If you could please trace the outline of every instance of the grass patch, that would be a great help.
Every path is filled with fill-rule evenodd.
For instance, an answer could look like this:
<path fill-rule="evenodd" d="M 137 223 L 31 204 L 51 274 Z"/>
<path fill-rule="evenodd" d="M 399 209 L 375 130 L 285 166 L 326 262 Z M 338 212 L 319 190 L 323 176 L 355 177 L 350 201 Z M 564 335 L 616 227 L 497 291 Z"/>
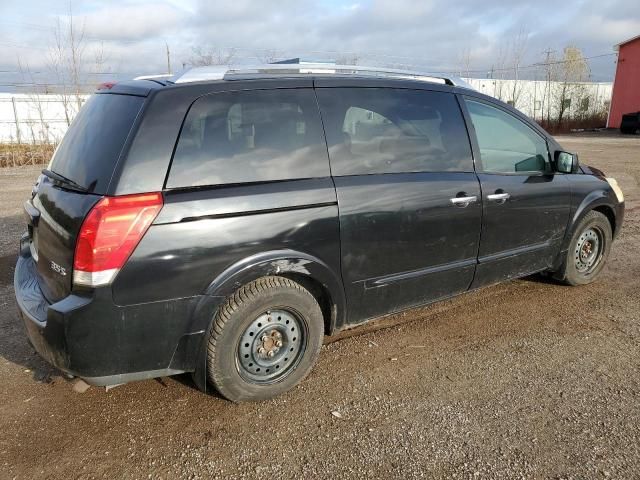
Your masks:
<path fill-rule="evenodd" d="M 15 167 L 27 165 L 47 165 L 56 147 L 54 144 L 26 144 L 0 143 L 0 168 L 7 167 Z"/>

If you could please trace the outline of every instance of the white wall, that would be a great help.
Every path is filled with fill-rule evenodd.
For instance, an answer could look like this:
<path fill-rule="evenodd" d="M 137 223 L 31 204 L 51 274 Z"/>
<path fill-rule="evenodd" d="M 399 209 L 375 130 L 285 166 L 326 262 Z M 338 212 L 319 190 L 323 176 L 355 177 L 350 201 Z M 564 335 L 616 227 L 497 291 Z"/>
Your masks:
<path fill-rule="evenodd" d="M 528 116 L 537 120 L 546 119 L 548 112 L 551 119 L 556 119 L 559 112 L 561 93 L 564 84 L 557 82 L 536 81 L 526 80 L 476 79 L 464 79 L 477 90 L 506 102 L 512 101 L 515 93 L 516 101 L 514 106 Z M 569 84 L 565 91 L 565 97 L 571 100 L 570 105 L 565 112 L 564 118 L 574 118 L 603 112 L 605 115 L 608 110 L 612 92 L 612 83 L 608 82 L 596 83 L 581 83 Z M 584 98 L 589 98 L 588 105 L 582 102 Z"/>
<path fill-rule="evenodd" d="M 64 97 L 58 94 L 20 94 L 0 93 L 0 143 L 16 143 L 19 138 L 22 143 L 37 143 L 45 141 L 56 143 L 61 139 L 68 127 L 65 110 L 71 119 L 77 112 L 79 103 L 85 102 L 89 95 L 83 95 L 78 98 L 71 96 Z M 556 118 L 558 110 L 561 84 L 542 81 L 486 79 L 464 79 L 477 90 L 505 101 L 512 100 L 515 86 L 516 98 L 515 106 L 531 118 L 538 119 L 546 118 L 550 103 L 551 107 L 550 115 L 552 119 Z M 567 118 L 608 110 L 612 89 L 612 83 L 582 83 L 570 86 L 567 97 L 571 99 L 571 105 L 565 114 Z M 581 100 L 589 96 L 589 104 L 586 111 L 580 108 L 585 106 Z M 16 115 L 19 121 L 16 125 Z"/>

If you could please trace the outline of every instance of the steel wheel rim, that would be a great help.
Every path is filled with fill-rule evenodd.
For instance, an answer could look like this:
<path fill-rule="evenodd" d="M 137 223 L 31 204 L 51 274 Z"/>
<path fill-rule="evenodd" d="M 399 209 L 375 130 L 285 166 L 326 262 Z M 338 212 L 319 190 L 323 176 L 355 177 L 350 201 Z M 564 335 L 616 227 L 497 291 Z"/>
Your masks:
<path fill-rule="evenodd" d="M 281 380 L 293 371 L 303 356 L 306 349 L 307 333 L 307 326 L 302 316 L 290 309 L 278 308 L 264 312 L 254 319 L 244 331 L 238 344 L 236 360 L 238 371 L 243 378 L 253 383 L 273 383 Z"/>
<path fill-rule="evenodd" d="M 597 227 L 590 227 L 583 231 L 576 244 L 574 251 L 574 257 L 576 268 L 578 272 L 587 275 L 593 272 L 600 263 L 604 249 L 604 235 L 601 229 Z"/>

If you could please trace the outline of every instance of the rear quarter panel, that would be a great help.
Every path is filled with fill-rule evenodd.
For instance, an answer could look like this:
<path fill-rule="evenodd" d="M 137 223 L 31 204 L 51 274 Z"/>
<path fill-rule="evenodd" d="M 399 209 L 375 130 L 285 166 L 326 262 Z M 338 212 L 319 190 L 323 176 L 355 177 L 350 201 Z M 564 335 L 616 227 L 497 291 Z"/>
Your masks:
<path fill-rule="evenodd" d="M 271 251 L 294 250 L 318 259 L 339 275 L 340 270 L 338 209 L 332 179 L 322 178 L 188 191 L 170 192 L 166 194 L 164 208 L 116 279 L 113 288 L 115 302 L 122 305 L 216 293 L 208 291 L 209 285 L 229 267 L 249 257 Z"/>

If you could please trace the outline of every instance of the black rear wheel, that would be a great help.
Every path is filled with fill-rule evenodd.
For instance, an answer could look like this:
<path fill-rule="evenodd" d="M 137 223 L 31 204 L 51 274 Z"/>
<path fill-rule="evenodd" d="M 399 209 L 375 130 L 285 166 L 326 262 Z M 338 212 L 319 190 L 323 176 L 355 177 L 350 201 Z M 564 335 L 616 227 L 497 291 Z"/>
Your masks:
<path fill-rule="evenodd" d="M 323 339 L 324 325 L 321 309 L 313 296 L 298 283 L 284 277 L 264 277 L 242 287 L 218 309 L 208 342 L 207 361 L 208 380 L 224 397 L 235 402 L 263 400 L 273 397 L 288 390 L 300 382 L 311 370 L 318 356 Z"/>
<path fill-rule="evenodd" d="M 265 384 L 276 382 L 290 373 L 304 356 L 307 347 L 308 327 L 302 315 L 286 307 L 280 309 L 268 310 L 261 314 L 249 324 L 243 333 L 238 345 L 237 358 L 238 371 L 243 378 L 252 383 Z"/>

